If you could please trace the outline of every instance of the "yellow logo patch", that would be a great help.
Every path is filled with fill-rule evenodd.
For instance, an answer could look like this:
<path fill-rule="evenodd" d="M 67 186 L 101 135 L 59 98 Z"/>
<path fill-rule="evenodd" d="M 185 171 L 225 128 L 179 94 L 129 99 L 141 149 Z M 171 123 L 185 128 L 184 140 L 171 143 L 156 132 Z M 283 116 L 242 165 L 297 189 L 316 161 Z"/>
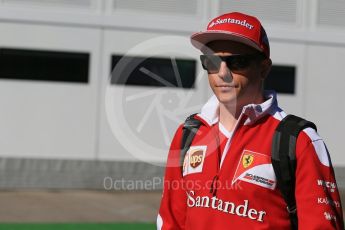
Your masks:
<path fill-rule="evenodd" d="M 244 168 L 246 168 L 250 166 L 253 162 L 254 160 L 254 156 L 251 154 L 244 154 L 242 158 L 242 164 Z"/>

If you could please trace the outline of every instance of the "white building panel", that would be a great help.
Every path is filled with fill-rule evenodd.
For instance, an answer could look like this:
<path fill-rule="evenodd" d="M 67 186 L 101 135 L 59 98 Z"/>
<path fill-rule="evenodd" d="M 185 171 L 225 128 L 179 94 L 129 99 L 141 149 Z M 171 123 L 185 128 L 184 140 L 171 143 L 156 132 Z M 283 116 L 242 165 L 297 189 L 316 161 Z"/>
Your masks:
<path fill-rule="evenodd" d="M 148 162 L 165 162 L 169 146 L 174 133 L 179 124 L 181 124 L 188 115 L 200 111 L 202 105 L 207 99 L 207 90 L 208 81 L 204 71 L 201 71 L 201 65 L 197 62 L 197 73 L 196 85 L 194 89 L 185 89 L 169 87 L 152 87 L 113 85 L 109 85 L 109 76 L 111 68 L 111 55 L 116 54 L 125 54 L 131 56 L 141 56 L 171 58 L 184 58 L 198 60 L 199 56 L 199 52 L 191 46 L 188 36 L 169 36 L 168 34 L 158 33 L 119 31 L 107 30 L 104 35 L 103 61 L 101 113 L 100 150 L 99 157 L 102 159 L 125 160 L 140 160 Z M 175 77 L 179 77 L 177 72 Z"/>
<path fill-rule="evenodd" d="M 30 25 L 24 24 L 0 23 L 0 48 L 18 48 L 36 50 L 73 51 L 90 53 L 89 68 L 89 83 L 74 83 L 1 79 L 0 90 L 0 105 L 1 109 L 0 130 L 0 155 L 6 157 L 45 158 L 76 158 L 91 159 L 95 157 L 95 144 L 97 136 L 97 120 L 98 106 L 97 108 L 100 56 L 100 31 L 95 29 Z"/>
<path fill-rule="evenodd" d="M 306 46 L 302 44 L 298 44 L 279 42 L 270 40 L 271 52 L 271 57 L 273 65 L 292 66 L 296 66 L 295 85 L 295 94 L 278 94 L 278 101 L 280 106 L 288 113 L 293 113 L 300 116 L 304 116 L 304 106 L 305 88 L 306 68 L 304 63 L 305 59 L 305 54 Z"/>
<path fill-rule="evenodd" d="M 344 63 L 345 57 L 345 46 L 324 46 L 310 45 L 308 48 L 306 66 L 308 70 L 308 76 L 306 86 L 306 99 L 305 104 L 306 116 L 317 124 L 320 136 L 324 139 L 330 152 L 334 166 L 345 166 L 345 158 L 343 152 L 343 147 L 344 137 L 343 133 L 345 129 L 344 117 L 345 117 L 344 97 L 343 93 L 345 80 L 344 79 L 345 67 Z"/>

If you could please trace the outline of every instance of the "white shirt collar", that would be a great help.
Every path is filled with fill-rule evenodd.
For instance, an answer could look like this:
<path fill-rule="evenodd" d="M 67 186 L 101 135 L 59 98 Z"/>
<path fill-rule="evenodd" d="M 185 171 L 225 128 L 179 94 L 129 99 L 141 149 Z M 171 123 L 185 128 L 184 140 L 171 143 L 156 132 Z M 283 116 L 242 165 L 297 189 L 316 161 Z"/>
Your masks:
<path fill-rule="evenodd" d="M 267 100 L 260 104 L 249 104 L 243 107 L 242 112 L 244 114 L 248 117 L 244 124 L 247 125 L 255 123 L 259 119 L 266 115 L 266 114 L 274 112 L 274 110 L 277 110 L 278 106 L 276 94 L 274 91 L 265 91 L 264 96 Z M 215 124 L 219 121 L 219 101 L 214 94 L 206 103 L 202 108 L 200 113 L 197 115 L 201 118 L 211 126 Z"/>

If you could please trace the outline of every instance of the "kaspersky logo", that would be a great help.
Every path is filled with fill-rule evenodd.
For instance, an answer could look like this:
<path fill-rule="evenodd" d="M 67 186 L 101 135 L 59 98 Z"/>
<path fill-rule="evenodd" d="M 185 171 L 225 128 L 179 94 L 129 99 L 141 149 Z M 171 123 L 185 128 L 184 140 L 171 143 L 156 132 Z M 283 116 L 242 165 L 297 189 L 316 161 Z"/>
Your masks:
<path fill-rule="evenodd" d="M 251 30 L 252 28 L 253 30 L 254 26 L 250 24 L 245 20 L 240 20 L 232 18 L 228 18 L 222 19 L 218 18 L 217 20 L 213 21 L 209 24 L 208 28 L 212 28 L 213 26 L 227 23 L 232 24 L 236 24 L 247 28 Z"/>

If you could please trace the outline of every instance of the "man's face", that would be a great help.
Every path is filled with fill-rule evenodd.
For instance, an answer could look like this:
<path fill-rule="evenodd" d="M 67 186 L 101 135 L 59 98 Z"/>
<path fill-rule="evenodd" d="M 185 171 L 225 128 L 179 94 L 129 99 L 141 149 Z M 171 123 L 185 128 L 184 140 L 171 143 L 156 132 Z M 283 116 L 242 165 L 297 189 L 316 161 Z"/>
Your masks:
<path fill-rule="evenodd" d="M 259 58 L 257 59 L 252 59 L 245 68 L 236 68 L 230 69 L 224 61 L 222 61 L 218 72 L 208 74 L 209 84 L 219 101 L 219 102 L 231 107 L 242 106 L 251 103 L 255 103 L 257 98 L 262 96 L 262 84 L 270 66 L 270 60 L 262 61 L 264 60 Z M 259 53 L 255 49 L 240 43 L 229 41 L 214 41 L 207 45 L 212 52 L 203 53 L 208 54 L 221 56 L 238 55 L 251 55 Z"/>

